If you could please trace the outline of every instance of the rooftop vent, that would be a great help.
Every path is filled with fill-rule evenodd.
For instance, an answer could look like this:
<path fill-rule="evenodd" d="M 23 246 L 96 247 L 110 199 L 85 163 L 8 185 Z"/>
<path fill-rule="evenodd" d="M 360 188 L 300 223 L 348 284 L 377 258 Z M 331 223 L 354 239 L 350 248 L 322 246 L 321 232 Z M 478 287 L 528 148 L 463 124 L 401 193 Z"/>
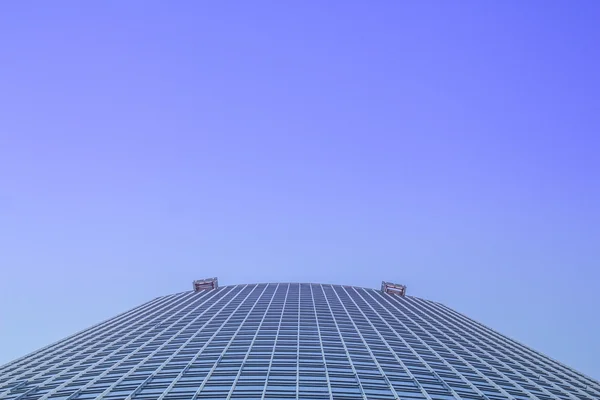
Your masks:
<path fill-rule="evenodd" d="M 218 286 L 218 278 L 214 277 L 215 278 L 210 278 L 206 279 L 198 280 L 193 281 L 193 288 L 195 292 L 199 292 L 199 291 L 216 289 Z"/>
<path fill-rule="evenodd" d="M 383 281 L 382 283 L 381 290 L 384 293 L 390 294 L 397 295 L 404 297 L 406 293 L 406 287 L 407 286 Z"/>

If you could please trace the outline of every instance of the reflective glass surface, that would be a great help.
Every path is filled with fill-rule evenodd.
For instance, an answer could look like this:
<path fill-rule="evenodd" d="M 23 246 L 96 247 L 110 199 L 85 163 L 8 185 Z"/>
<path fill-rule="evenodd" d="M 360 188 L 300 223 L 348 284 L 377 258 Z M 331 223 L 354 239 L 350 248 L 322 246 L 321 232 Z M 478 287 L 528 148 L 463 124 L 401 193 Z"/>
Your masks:
<path fill-rule="evenodd" d="M 477 399 L 484 400 L 557 400 L 600 400 L 599 383 L 438 303 L 414 297 L 385 294 L 378 290 L 334 285 L 281 283 L 227 286 L 212 290 L 180 293 L 161 297 L 22 358 L 0 367 L 0 400 L 26 400 L 143 399 L 147 400 L 240 399 L 382 400 L 386 399 L 427 400 Z"/>

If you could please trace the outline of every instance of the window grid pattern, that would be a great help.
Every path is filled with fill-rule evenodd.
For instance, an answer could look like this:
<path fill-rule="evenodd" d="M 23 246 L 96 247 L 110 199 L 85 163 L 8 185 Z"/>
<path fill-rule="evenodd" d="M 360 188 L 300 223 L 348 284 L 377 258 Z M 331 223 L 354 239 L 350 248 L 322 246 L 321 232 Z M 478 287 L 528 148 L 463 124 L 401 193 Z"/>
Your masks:
<path fill-rule="evenodd" d="M 441 304 L 409 296 L 401 297 L 382 293 L 378 290 L 335 285 L 281 283 L 226 286 L 215 290 L 179 293 L 158 298 L 19 359 L 0 367 L 0 400 L 173 400 L 288 399 L 305 400 L 596 400 L 600 399 L 600 383 L 484 326 Z"/>

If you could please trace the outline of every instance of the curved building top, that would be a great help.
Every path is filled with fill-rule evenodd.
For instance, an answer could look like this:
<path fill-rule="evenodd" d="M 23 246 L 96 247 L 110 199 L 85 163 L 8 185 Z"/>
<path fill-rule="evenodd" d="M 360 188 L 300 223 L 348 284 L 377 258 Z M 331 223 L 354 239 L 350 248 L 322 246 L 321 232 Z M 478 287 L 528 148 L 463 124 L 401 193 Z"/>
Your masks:
<path fill-rule="evenodd" d="M 193 281 L 193 290 L 197 292 L 205 290 L 211 290 L 219 288 L 217 276 L 212 278 L 207 278 Z M 381 287 L 381 291 L 384 293 L 398 295 L 402 297 L 406 296 L 406 286 L 399 284 L 383 281 L 382 282 Z M 333 285 L 336 286 L 354 287 L 355 286 L 343 285 Z M 366 289 L 367 288 L 359 287 L 362 289 Z"/>

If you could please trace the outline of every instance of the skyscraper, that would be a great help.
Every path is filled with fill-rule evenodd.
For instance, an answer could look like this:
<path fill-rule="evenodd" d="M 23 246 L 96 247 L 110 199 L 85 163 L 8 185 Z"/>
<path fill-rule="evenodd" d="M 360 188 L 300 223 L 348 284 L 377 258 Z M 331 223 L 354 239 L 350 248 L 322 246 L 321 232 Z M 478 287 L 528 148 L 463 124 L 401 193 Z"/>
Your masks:
<path fill-rule="evenodd" d="M 218 287 L 216 278 L 194 282 L 194 290 L 160 297 L 22 358 L 0 367 L 0 400 L 85 400 L 101 398 L 108 400 L 270 399 L 353 400 L 379 399 L 476 400 L 557 400 L 600 400 L 599 383 L 438 303 L 405 295 L 405 287 L 384 282 L 380 290 L 337 285 L 282 283 L 241 285 Z"/>

